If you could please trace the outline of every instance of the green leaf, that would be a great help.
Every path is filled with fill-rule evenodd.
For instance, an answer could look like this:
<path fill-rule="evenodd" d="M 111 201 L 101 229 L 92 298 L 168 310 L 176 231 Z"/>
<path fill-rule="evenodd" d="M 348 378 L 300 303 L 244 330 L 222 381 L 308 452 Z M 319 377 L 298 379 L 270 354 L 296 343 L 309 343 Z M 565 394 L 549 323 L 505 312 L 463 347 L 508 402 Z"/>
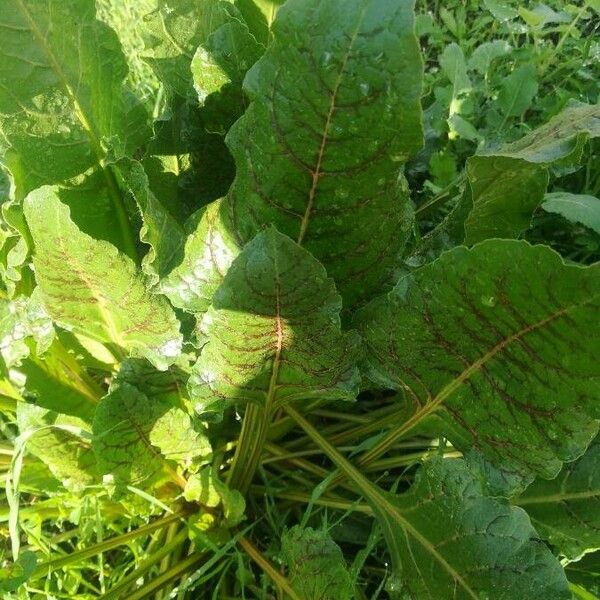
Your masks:
<path fill-rule="evenodd" d="M 329 443 L 301 414 L 288 406 L 287 412 L 321 450 L 326 454 L 367 501 L 380 525 L 392 559 L 393 574 L 387 583 L 387 590 L 391 597 L 424 600 L 480 600 L 487 598 L 498 600 L 513 600 L 517 598 L 570 600 L 571 596 L 563 568 L 539 538 L 524 510 L 510 506 L 506 500 L 488 497 L 477 479 L 463 460 L 436 458 L 425 463 L 418 472 L 409 491 L 399 495 L 385 491 L 370 481 Z"/>
<path fill-rule="evenodd" d="M 516 18 L 518 15 L 518 11 L 512 4 L 506 0 L 484 0 L 484 5 L 496 19 L 502 22 Z"/>
<path fill-rule="evenodd" d="M 545 194 L 542 208 L 547 212 L 558 214 L 570 221 L 574 223 L 579 223 L 587 227 L 600 234 L 600 199 L 593 196 L 581 194 L 574 194 L 566 192 L 557 192 Z"/>
<path fill-rule="evenodd" d="M 467 173 L 473 205 L 464 223 L 465 243 L 471 245 L 486 239 L 496 237 L 516 237 L 529 227 L 533 213 L 542 200 L 548 185 L 549 175 L 545 168 L 522 159 L 504 155 L 474 156 L 467 160 Z"/>
<path fill-rule="evenodd" d="M 127 74 L 127 68 L 118 39 L 112 30 L 95 18 L 95 4 L 93 0 L 74 0 L 68 3 L 53 3 L 48 0 L 1 0 L 0 5 L 0 55 L 0 129 L 7 147 L 4 159 L 16 181 L 21 197 L 39 185 L 60 182 L 79 174 L 100 163 L 105 154 L 104 145 L 109 142 L 125 153 L 133 153 L 149 136 L 146 111 L 124 91 L 123 82 Z"/>
<path fill-rule="evenodd" d="M 194 459 L 210 454 L 211 447 L 204 433 L 196 430 L 186 412 L 157 396 L 151 398 L 129 383 L 119 381 L 101 401 L 97 408 L 93 424 L 93 448 L 97 458 L 99 471 L 113 476 L 117 484 L 138 484 L 158 474 L 165 467 L 164 459 L 175 461 L 184 467 L 189 466 Z"/>
<path fill-rule="evenodd" d="M 30 347 L 27 342 L 27 338 L 32 338 L 36 341 L 37 352 L 41 354 L 45 352 L 53 341 L 55 334 L 51 319 L 40 301 L 39 293 L 35 293 L 29 298 L 19 297 L 11 301 L 0 300 L 0 351 L 6 367 L 10 368 L 21 364 L 22 360 L 30 355 Z"/>
<path fill-rule="evenodd" d="M 59 201 L 57 188 L 45 186 L 29 194 L 25 202 L 25 213 L 35 246 L 34 267 L 43 302 L 52 319 L 60 325 L 102 343 L 114 344 L 136 356 L 144 356 L 163 370 L 178 357 L 181 351 L 182 340 L 177 319 L 165 300 L 149 294 L 140 275 L 129 258 L 119 253 L 115 247 L 106 242 L 94 239 L 81 232 L 70 219 L 69 208 Z"/>
<path fill-rule="evenodd" d="M 537 480 L 521 495 L 513 502 L 526 510 L 540 535 L 546 539 L 562 554 L 571 559 L 576 559 L 585 552 L 600 549 L 600 513 L 597 508 L 600 501 L 600 444 L 594 442 L 580 459 L 565 466 L 556 478 L 550 481 Z"/>
<path fill-rule="evenodd" d="M 566 165 L 578 162 L 587 139 L 600 136 L 600 105 L 588 105 L 573 101 L 558 115 L 542 126 L 520 140 L 467 160 L 467 174 L 472 194 L 473 207 L 465 222 L 466 243 L 470 245 L 491 237 L 516 237 L 529 227 L 533 211 L 542 202 L 549 176 L 547 167 L 551 165 Z"/>
<path fill-rule="evenodd" d="M 225 524 L 229 526 L 234 526 L 238 524 L 243 520 L 245 508 L 245 501 L 243 496 L 239 491 L 230 489 L 218 478 L 218 474 L 212 466 L 207 466 L 198 473 L 189 477 L 184 492 L 185 499 L 190 502 L 197 501 L 205 506 L 212 507 L 222 506 L 223 512 L 225 519 Z"/>
<path fill-rule="evenodd" d="M 502 86 L 498 95 L 497 103 L 505 117 L 517 117 L 522 115 L 531 105 L 533 99 L 536 95 L 538 90 L 537 75 L 534 64 L 528 63 L 518 67 L 509 75 L 503 79 Z"/>
<path fill-rule="evenodd" d="M 151 248 L 142 260 L 142 270 L 147 275 L 152 286 L 157 284 L 160 278 L 166 275 L 182 259 L 185 236 L 183 228 L 155 196 L 150 188 L 148 178 L 142 165 L 136 161 L 124 158 L 115 163 L 115 169 L 123 181 L 123 185 L 130 191 L 138 206 L 143 219 L 143 225 L 140 231 L 140 240 Z"/>
<path fill-rule="evenodd" d="M 103 389 L 85 372 L 83 360 L 73 352 L 68 352 L 60 338 L 56 337 L 48 348 L 33 345 L 32 341 L 28 340 L 26 345 L 27 353 L 19 365 L 13 365 L 8 372 L 8 378 L 24 399 L 46 409 L 77 417 L 91 424 L 97 400 L 104 394 Z M 40 289 L 36 288 L 34 295 Z"/>
<path fill-rule="evenodd" d="M 483 75 L 486 75 L 492 62 L 496 59 L 506 55 L 510 52 L 511 46 L 504 40 L 494 40 L 489 42 L 485 42 L 481 44 L 475 49 L 468 62 L 469 68 L 478 72 Z"/>
<path fill-rule="evenodd" d="M 506 501 L 485 496 L 479 483 L 461 460 L 435 459 L 423 464 L 410 491 L 401 495 L 379 492 L 371 497 L 371 505 L 382 526 L 397 571 L 389 587 L 391 592 L 404 592 L 404 597 L 422 600 L 479 600 L 483 598 L 498 600 L 513 600 L 517 598 L 570 600 L 571 596 L 565 575 L 559 563 L 541 541 L 532 526 L 524 510 L 510 506 Z"/>
<path fill-rule="evenodd" d="M 234 401 L 253 401 L 263 405 L 268 414 L 285 403 L 312 398 L 353 400 L 358 392 L 358 373 L 355 366 L 358 342 L 356 334 L 340 332 L 341 299 L 323 267 L 305 250 L 272 227 L 256 236 L 233 262 L 210 307 L 199 324 L 200 333 L 207 341 L 190 377 L 190 392 L 199 412 L 219 410 L 227 403 Z"/>
<path fill-rule="evenodd" d="M 467 68 L 463 52 L 460 46 L 454 42 L 446 46 L 439 60 L 441 68 L 453 85 L 453 98 L 457 98 L 460 95 L 471 90 L 472 86 L 471 82 L 467 73 Z"/>
<path fill-rule="evenodd" d="M 284 0 L 235 0 L 235 4 L 242 14 L 252 33 L 257 40 L 266 47 L 270 44 L 272 37 L 272 27 L 279 8 L 284 2 Z"/>
<path fill-rule="evenodd" d="M 574 597 L 582 600 L 597 600 L 600 595 L 600 552 L 585 554 L 581 559 L 569 563 L 565 568 L 569 581 L 575 583 L 580 586 L 578 591 L 582 589 L 586 590 L 589 594 L 581 593 Z"/>
<path fill-rule="evenodd" d="M 18 559 L 12 564 L 8 566 L 2 566 L 0 569 L 0 592 L 5 593 L 14 592 L 29 579 L 35 570 L 37 562 L 37 558 L 35 553 L 31 551 L 20 552 Z"/>
<path fill-rule="evenodd" d="M 17 408 L 17 422 L 21 435 L 27 437 L 26 444 L 26 450 L 41 459 L 54 475 L 67 489 L 80 492 L 87 486 L 97 482 L 96 462 L 90 443 L 88 431 L 88 424 L 75 417 L 65 415 L 33 405 L 20 402 Z"/>
<path fill-rule="evenodd" d="M 354 597 L 352 581 L 341 550 L 326 530 L 316 530 L 310 527 L 304 528 L 296 526 L 283 534 L 281 542 L 282 546 L 282 557 L 288 571 L 287 577 L 292 587 L 298 596 L 306 600 L 350 600 Z"/>
<path fill-rule="evenodd" d="M 192 217 L 192 222 L 196 221 L 197 225 L 186 241 L 183 261 L 160 282 L 160 291 L 167 296 L 174 306 L 193 313 L 205 312 L 210 304 L 216 290 L 222 282 L 226 272 L 239 251 L 235 240 L 226 224 L 226 217 L 223 213 L 221 201 L 215 201 Z"/>
<path fill-rule="evenodd" d="M 116 32 L 127 60 L 129 71 L 127 82 L 139 98 L 147 101 L 148 105 L 156 101 L 159 83 L 151 68 L 142 58 L 144 47 L 140 26 L 144 15 L 151 11 L 155 4 L 155 0 L 96 0 L 97 17 L 104 22 Z"/>
<path fill-rule="evenodd" d="M 244 86 L 252 101 L 244 116 L 231 129 L 226 140 L 236 161 L 237 175 L 228 197 L 231 221 L 240 240 L 246 243 L 267 224 L 271 224 L 300 243 L 325 265 L 349 307 L 376 292 L 389 280 L 411 223 L 411 209 L 406 188 L 398 182 L 402 163 L 423 145 L 420 104 L 422 65 L 414 25 L 412 2 L 352 0 L 290 0 L 280 10 L 274 25 L 275 39 L 261 60 L 248 72 Z"/>
<path fill-rule="evenodd" d="M 239 14 L 232 3 L 218 0 L 204 0 L 201 4 L 194 0 L 179 0 L 175 6 L 167 0 L 156 0 L 154 10 L 144 16 L 141 31 L 146 49 L 143 58 L 152 67 L 159 79 L 180 96 L 190 98 L 193 94 L 191 64 L 197 48 L 206 44 L 210 35 Z"/>
<path fill-rule="evenodd" d="M 238 17 L 232 15 L 229 21 L 220 26 L 209 35 L 205 43 L 198 47 L 191 64 L 194 87 L 201 105 L 205 104 L 210 108 L 209 96 L 220 93 L 224 96 L 220 102 L 227 104 L 229 115 L 226 120 L 229 126 L 242 114 L 246 107 L 246 103 L 242 90 L 242 82 L 248 69 L 258 60 L 265 50 L 250 33 L 246 24 Z M 211 128 L 215 129 L 219 121 L 218 116 L 210 122 Z"/>
<path fill-rule="evenodd" d="M 600 299 L 600 265 L 587 268 L 565 265 L 559 255 L 548 248 L 516 241 L 490 240 L 469 250 L 461 247 L 444 254 L 436 261 L 404 276 L 389 295 L 370 304 L 356 319 L 367 345 L 365 372 L 379 385 L 403 391 L 416 408 L 413 415 L 389 434 L 388 443 L 404 434 L 432 413 L 447 424 L 450 439 L 455 428 L 463 434 L 454 441 L 463 450 L 473 445 L 493 463 L 524 474 L 536 473 L 549 478 L 559 473 L 562 462 L 576 459 L 598 430 L 597 386 L 595 380 L 600 375 L 595 340 L 585 333 L 595 330 Z"/>

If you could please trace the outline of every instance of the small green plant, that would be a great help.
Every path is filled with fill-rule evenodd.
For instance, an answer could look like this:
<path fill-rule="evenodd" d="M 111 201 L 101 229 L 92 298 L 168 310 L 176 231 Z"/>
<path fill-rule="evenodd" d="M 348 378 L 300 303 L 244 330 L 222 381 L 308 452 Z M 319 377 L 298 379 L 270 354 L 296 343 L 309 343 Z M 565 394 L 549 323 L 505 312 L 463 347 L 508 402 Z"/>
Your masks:
<path fill-rule="evenodd" d="M 420 3 L 392 0 L 247 0 L 145 0 L 114 3 L 110 0 L 0 0 L 0 292 L 0 472 L 7 494 L 1 505 L 0 591 L 8 598 L 232 598 L 334 600 L 388 597 L 419 600 L 589 600 L 599 594 L 599 428 L 600 176 L 597 157 L 600 115 L 592 61 L 598 2 L 556 7 L 499 2 Z M 566 83 L 552 99 L 539 100 L 560 78 Z M 577 52 L 572 67 L 561 63 L 565 52 Z"/>

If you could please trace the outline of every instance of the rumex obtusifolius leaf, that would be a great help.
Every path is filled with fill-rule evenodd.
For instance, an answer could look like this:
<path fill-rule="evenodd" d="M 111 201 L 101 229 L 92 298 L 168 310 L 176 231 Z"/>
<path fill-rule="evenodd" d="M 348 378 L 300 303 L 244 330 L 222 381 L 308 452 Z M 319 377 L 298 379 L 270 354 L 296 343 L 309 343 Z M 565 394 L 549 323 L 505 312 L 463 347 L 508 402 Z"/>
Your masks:
<path fill-rule="evenodd" d="M 542 207 L 544 211 L 561 215 L 566 219 L 572 222 L 581 224 L 600 234 L 600 199 L 586 194 L 574 194 L 566 192 L 553 192 L 545 195 Z"/>
<path fill-rule="evenodd" d="M 211 447 L 203 433 L 194 429 L 191 419 L 184 410 L 157 396 L 150 397 L 129 383 L 119 381 L 100 402 L 95 415 L 93 427 L 93 446 L 98 462 L 98 468 L 101 473 L 113 475 L 117 484 L 137 484 L 151 478 L 163 469 L 165 458 L 187 466 L 195 457 L 210 455 Z"/>
<path fill-rule="evenodd" d="M 31 435 L 26 442 L 27 451 L 41 458 L 55 477 L 68 489 L 80 492 L 88 485 L 95 483 L 97 479 L 96 462 L 89 439 L 84 439 L 74 433 L 71 429 L 81 429 L 89 432 L 89 424 L 77 418 L 54 411 L 48 410 L 32 404 L 23 403 L 18 404 L 17 417 L 17 423 L 21 434 Z"/>
<path fill-rule="evenodd" d="M 312 398 L 353 400 L 358 392 L 358 372 L 355 365 L 358 354 L 358 339 L 354 333 L 341 333 L 340 326 L 341 299 L 319 262 L 291 239 L 271 227 L 254 238 L 233 262 L 214 298 L 212 305 L 199 323 L 199 333 L 206 341 L 190 380 L 190 393 L 200 412 L 218 410 L 235 401 L 259 402 L 269 412 L 287 402 Z"/>
<path fill-rule="evenodd" d="M 512 506 L 505 500 L 488 497 L 461 459 L 438 459 L 430 460 L 422 466 L 411 489 L 402 496 L 381 492 L 378 499 L 370 502 L 382 525 L 397 571 L 388 586 L 394 593 L 403 592 L 407 598 L 418 600 L 477 600 L 485 598 L 496 600 L 513 600 L 517 598 L 569 600 L 571 595 L 564 572 L 558 561 L 540 539 L 523 510 Z"/>
<path fill-rule="evenodd" d="M 274 25 L 274 41 L 243 82 L 252 103 L 244 115 L 230 130 L 226 141 L 236 161 L 236 177 L 224 207 L 230 214 L 230 223 L 243 245 L 266 225 L 271 224 L 303 245 L 323 263 L 349 307 L 375 293 L 388 281 L 412 220 L 410 202 L 399 172 L 404 161 L 422 145 L 420 96 L 422 65 L 414 31 L 412 3 L 387 0 L 334 0 L 327 2 L 290 0 L 280 10 Z"/>
<path fill-rule="evenodd" d="M 69 208 L 58 200 L 55 188 L 48 186 L 37 189 L 27 196 L 24 209 L 35 247 L 34 263 L 36 279 L 41 291 L 41 298 L 48 312 L 56 323 L 102 343 L 112 344 L 133 355 L 147 357 L 158 369 L 164 369 L 175 361 L 181 351 L 182 337 L 179 331 L 179 324 L 166 300 L 147 291 L 143 280 L 132 261 L 107 242 L 93 239 L 80 231 L 70 219 Z"/>
<path fill-rule="evenodd" d="M 380 385 L 404 391 L 408 400 L 414 403 L 415 413 L 405 424 L 399 423 L 396 431 L 407 431 L 432 413 L 449 424 L 448 435 L 452 438 L 451 429 L 458 428 L 462 435 L 454 441 L 463 449 L 473 446 L 493 462 L 524 473 L 534 473 L 551 479 L 559 472 L 562 462 L 577 459 L 598 430 L 597 382 L 599 373 L 597 316 L 600 305 L 600 267 L 569 266 L 550 248 L 509 240 L 489 240 L 469 250 L 461 246 L 442 255 L 439 259 L 400 279 L 392 293 L 372 303 L 358 316 L 356 324 L 366 341 L 366 374 Z"/>
<path fill-rule="evenodd" d="M 73 0 L 67 3 L 44 0 L 1 0 L 0 5 L 0 130 L 7 145 L 5 160 L 16 182 L 20 198 L 39 185 L 58 183 L 82 173 L 99 163 L 104 154 L 103 141 L 109 140 L 127 153 L 132 152 L 150 136 L 145 109 L 126 94 L 123 85 L 128 69 L 115 32 L 95 18 L 95 4 L 93 0 Z"/>
<path fill-rule="evenodd" d="M 600 501 L 600 444 L 596 440 L 590 446 L 584 455 L 576 461 L 565 465 L 557 477 L 549 481 L 538 479 L 520 496 L 513 501 L 526 510 L 540 535 L 546 539 L 562 554 L 571 559 L 577 559 L 582 553 L 600 548 L 600 513 L 597 508 Z"/>
<path fill-rule="evenodd" d="M 303 598 L 310 600 L 350 600 L 353 596 L 353 587 L 351 577 L 346 565 L 342 551 L 332 539 L 326 530 L 318 530 L 308 527 L 296 526 L 282 534 L 282 556 L 288 568 L 288 578 L 295 591 Z"/>
<path fill-rule="evenodd" d="M 186 240 L 183 261 L 160 282 L 160 289 L 169 299 L 174 306 L 193 313 L 205 312 L 210 304 L 214 294 L 221 283 L 231 263 L 239 251 L 235 240 L 229 228 L 221 222 L 221 201 L 214 201 L 193 217 L 197 220 L 197 225 Z"/>

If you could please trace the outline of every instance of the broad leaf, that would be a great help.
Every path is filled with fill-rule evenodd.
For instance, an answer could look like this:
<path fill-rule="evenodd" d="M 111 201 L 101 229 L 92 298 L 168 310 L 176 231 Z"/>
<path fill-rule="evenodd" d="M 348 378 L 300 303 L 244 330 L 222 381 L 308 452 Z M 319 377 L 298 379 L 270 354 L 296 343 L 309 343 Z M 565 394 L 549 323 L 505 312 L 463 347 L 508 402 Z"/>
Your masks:
<path fill-rule="evenodd" d="M 366 372 L 378 384 L 403 391 L 415 407 L 415 414 L 390 433 L 390 440 L 405 433 L 433 412 L 451 428 L 457 428 L 462 434 L 455 442 L 462 448 L 473 445 L 493 462 L 521 472 L 555 477 L 563 462 L 576 459 L 598 430 L 597 379 L 600 375 L 596 339 L 587 335 L 597 327 L 597 314 L 600 303 L 600 265 L 587 268 L 565 265 L 560 256 L 548 248 L 515 241 L 490 240 L 471 249 L 458 248 L 442 255 L 438 260 L 402 278 L 391 294 L 370 304 L 356 319 L 367 343 Z"/>
<path fill-rule="evenodd" d="M 271 43 L 273 35 L 272 29 L 278 10 L 285 0 L 235 0 L 235 4 L 242 14 L 251 32 L 254 36 L 262 45 L 267 46 Z"/>
<path fill-rule="evenodd" d="M 572 101 L 562 112 L 547 123 L 520 140 L 470 158 L 467 162 L 467 174 L 472 194 L 473 207 L 465 222 L 465 242 L 470 245 L 491 237 L 516 237 L 529 227 L 533 211 L 541 204 L 548 182 L 548 166 L 576 163 L 580 158 L 584 144 L 590 138 L 600 136 L 600 105 L 588 105 Z"/>
<path fill-rule="evenodd" d="M 502 81 L 502 87 L 498 96 L 497 102 L 506 118 L 511 117 L 517 117 L 523 114 L 530 106 L 533 99 L 536 95 L 538 90 L 537 77 L 535 66 L 531 63 L 520 66 Z"/>
<path fill-rule="evenodd" d="M 154 285 L 176 265 L 181 261 L 185 239 L 183 228 L 155 196 L 150 188 L 149 182 L 143 167 L 139 162 L 128 159 L 121 159 L 114 166 L 115 170 L 122 179 L 124 187 L 130 191 L 138 206 L 143 220 L 143 225 L 140 231 L 140 240 L 149 245 L 150 249 L 142 261 L 142 270 L 148 275 L 150 283 Z"/>
<path fill-rule="evenodd" d="M 232 261 L 239 252 L 237 245 L 229 229 L 222 221 L 221 201 L 215 201 L 199 212 L 194 218 L 198 224 L 186 241 L 183 261 L 164 279 L 160 283 L 160 289 L 171 301 L 174 306 L 193 313 L 206 312 L 216 290 L 221 283 Z"/>
<path fill-rule="evenodd" d="M 27 340 L 31 338 L 35 340 L 37 352 L 42 354 L 50 347 L 55 334 L 51 319 L 41 303 L 39 293 L 35 293 L 29 298 L 19 297 L 12 301 L 0 300 L 0 353 L 6 367 L 10 368 L 21 363 L 30 353 L 30 346 Z"/>
<path fill-rule="evenodd" d="M 471 82 L 467 73 L 467 68 L 463 52 L 460 46 L 455 43 L 447 45 L 440 57 L 440 65 L 443 71 L 453 85 L 452 95 L 454 99 L 462 94 L 471 90 L 472 86 Z"/>
<path fill-rule="evenodd" d="M 200 46 L 204 47 L 211 35 L 223 25 L 230 22 L 237 17 L 240 22 L 242 18 L 232 3 L 219 0 L 205 0 L 200 3 L 193 0 L 180 0 L 174 6 L 166 0 L 156 0 L 154 9 L 144 16 L 141 32 L 146 48 L 144 58 L 153 69 L 161 81 L 169 86 L 169 88 L 182 97 L 191 97 L 193 93 L 191 65 L 196 49 Z"/>
<path fill-rule="evenodd" d="M 46 409 L 77 417 L 91 424 L 97 401 L 104 393 L 103 389 L 88 375 L 80 363 L 75 359 L 74 355 L 66 350 L 60 340 L 56 339 L 47 351 L 41 356 L 37 355 L 35 351 L 31 351 L 31 343 L 29 343 L 29 356 L 23 360 L 21 364 L 10 369 L 9 376 L 11 382 L 24 398 Z"/>
<path fill-rule="evenodd" d="M 98 462 L 98 467 L 101 474 L 112 474 L 117 484 L 140 483 L 152 477 L 165 468 L 165 459 L 177 462 L 185 467 L 189 465 L 193 459 L 210 454 L 211 447 L 203 432 L 195 430 L 189 417 L 185 411 L 158 397 L 151 398 L 129 383 L 119 381 L 101 401 L 96 411 L 93 426 L 93 446 Z"/>
<path fill-rule="evenodd" d="M 106 242 L 93 239 L 80 231 L 70 219 L 69 208 L 59 201 L 56 187 L 43 187 L 29 194 L 25 202 L 25 213 L 35 246 L 34 268 L 43 303 L 56 323 L 99 342 L 112 344 L 135 355 L 147 357 L 159 368 L 164 369 L 180 355 L 182 341 L 178 321 L 164 299 L 149 294 L 140 275 L 129 258 L 119 253 L 115 247 Z"/>
<path fill-rule="evenodd" d="M 74 417 L 47 410 L 34 405 L 20 402 L 17 409 L 17 422 L 21 435 L 27 437 L 25 450 L 42 459 L 52 473 L 66 488 L 80 492 L 87 486 L 97 482 L 96 462 L 89 439 L 88 424 Z"/>
<path fill-rule="evenodd" d="M 517 598 L 570 600 L 571 596 L 565 575 L 559 563 L 541 541 L 523 510 L 509 505 L 507 501 L 487 497 L 462 460 L 436 459 L 424 464 L 411 488 L 406 494 L 396 495 L 379 491 L 371 495 L 370 504 L 380 521 L 397 570 L 390 591 L 404 593 L 404 597 L 416 600 L 479 600 L 485 598 L 497 600 L 513 600 Z"/>
<path fill-rule="evenodd" d="M 212 507 L 221 506 L 227 525 L 232 526 L 236 525 L 243 519 L 245 508 L 245 502 L 244 497 L 239 491 L 229 489 L 224 483 L 219 480 L 218 474 L 212 466 L 208 466 L 203 468 L 200 472 L 189 477 L 183 494 L 185 499 L 190 502 L 195 501 L 200 502 L 203 506 Z"/>
<path fill-rule="evenodd" d="M 574 223 L 579 223 L 587 227 L 600 234 L 600 199 L 593 196 L 581 194 L 574 194 L 566 192 L 547 193 L 544 197 L 542 208 L 547 212 L 558 214 L 570 221 Z"/>
<path fill-rule="evenodd" d="M 292 587 L 300 598 L 307 600 L 351 600 L 354 596 L 353 584 L 341 550 L 337 544 L 333 541 L 326 530 L 316 530 L 309 527 L 305 528 L 296 526 L 282 534 L 282 558 L 288 569 L 287 577 Z"/>
<path fill-rule="evenodd" d="M 469 68 L 477 71 L 482 75 L 486 75 L 491 64 L 494 60 L 509 53 L 512 47 L 504 40 L 492 40 L 494 41 L 485 42 L 479 45 L 472 54 L 468 62 Z"/>
<path fill-rule="evenodd" d="M 234 261 L 199 326 L 200 333 L 207 341 L 195 366 L 190 381 L 190 392 L 199 411 L 220 409 L 226 403 L 233 401 L 252 401 L 263 405 L 268 414 L 286 402 L 312 398 L 353 400 L 358 390 L 358 374 L 355 365 L 357 354 L 357 335 L 340 331 L 341 299 L 321 265 L 305 250 L 272 227 L 255 237 Z"/>
<path fill-rule="evenodd" d="M 594 442 L 584 455 L 575 462 L 565 465 L 558 477 L 550 481 L 537 480 L 514 502 L 526 510 L 539 533 L 546 539 L 561 553 L 571 559 L 575 559 L 585 552 L 600 549 L 600 444 Z"/>
<path fill-rule="evenodd" d="M 558 561 L 541 541 L 533 528 L 525 511 L 511 506 L 508 501 L 487 496 L 479 480 L 462 459 L 444 459 L 440 457 L 426 462 L 421 468 L 408 492 L 401 494 L 386 492 L 370 481 L 329 443 L 301 414 L 287 407 L 288 413 L 352 483 L 369 504 L 382 529 L 392 559 L 393 575 L 387 585 L 391 597 L 415 600 L 512 600 L 516 598 L 569 600 L 571 596 L 563 569 Z"/>
<path fill-rule="evenodd" d="M 389 279 L 412 220 L 407 192 L 398 181 L 403 162 L 422 145 L 420 98 L 422 67 L 417 40 L 413 31 L 413 3 L 390 0 L 332 0 L 325 3 L 314 0 L 290 0 L 280 9 L 273 29 L 276 37 L 261 60 L 249 71 L 244 83 L 251 100 L 250 108 L 228 133 L 227 142 L 236 161 L 237 175 L 227 200 L 232 222 L 240 241 L 247 242 L 267 224 L 275 224 L 279 230 L 299 242 L 321 260 L 341 291 L 347 307 L 376 292 Z"/>
<path fill-rule="evenodd" d="M 95 18 L 95 4 L 93 0 L 76 0 L 54 3 L 49 0 L 1 0 L 0 5 L 0 56 L 0 130 L 7 145 L 5 160 L 15 178 L 21 197 L 38 185 L 61 182 L 83 172 L 102 161 L 106 140 L 126 152 L 132 152 L 149 137 L 145 111 L 124 90 L 123 81 L 127 74 L 127 67 L 117 38 L 113 31 Z"/>
<path fill-rule="evenodd" d="M 242 90 L 242 82 L 248 70 L 263 54 L 264 49 L 250 33 L 247 26 L 229 5 L 223 3 L 231 13 L 229 19 L 209 35 L 204 43 L 198 47 L 191 64 L 194 87 L 200 102 L 206 109 L 205 115 L 211 131 L 225 133 L 237 118 L 243 114 L 247 103 Z M 213 95 L 219 95 L 213 99 Z"/>

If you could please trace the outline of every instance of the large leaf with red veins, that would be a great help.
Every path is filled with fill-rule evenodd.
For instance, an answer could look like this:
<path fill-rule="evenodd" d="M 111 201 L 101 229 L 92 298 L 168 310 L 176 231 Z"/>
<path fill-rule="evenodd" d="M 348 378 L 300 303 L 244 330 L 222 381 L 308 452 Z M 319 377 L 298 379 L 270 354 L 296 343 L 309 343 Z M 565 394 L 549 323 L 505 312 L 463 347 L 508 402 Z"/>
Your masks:
<path fill-rule="evenodd" d="M 422 145 L 421 94 L 422 63 L 414 30 L 413 2 L 390 0 L 290 0 L 279 11 L 273 27 L 274 40 L 263 57 L 247 74 L 244 84 L 252 103 L 227 136 L 227 143 L 236 161 L 237 175 L 227 200 L 231 222 L 242 244 L 249 240 L 268 223 L 302 244 L 322 262 L 343 296 L 347 308 L 376 293 L 389 280 L 412 219 L 409 197 L 400 175 L 402 164 Z"/>
<path fill-rule="evenodd" d="M 341 299 L 333 283 L 317 260 L 292 240 L 271 227 L 248 244 L 232 264 L 199 326 L 199 333 L 206 341 L 190 380 L 190 391 L 199 411 L 216 410 L 232 402 L 255 402 L 268 413 L 288 402 L 313 398 L 353 400 L 358 392 L 357 337 L 355 333 L 341 333 L 340 326 Z"/>
<path fill-rule="evenodd" d="M 392 293 L 370 304 L 356 319 L 366 341 L 366 371 L 371 378 L 382 385 L 404 391 L 415 406 L 415 412 L 405 423 L 400 422 L 374 452 L 378 453 L 434 412 L 447 427 L 441 426 L 460 448 L 475 447 L 494 463 L 524 474 L 532 473 L 551 478 L 559 472 L 563 461 L 573 460 L 581 454 L 598 429 L 598 379 L 600 375 L 598 321 L 600 305 L 600 265 L 588 267 L 566 265 L 558 254 L 546 247 L 508 240 L 489 240 L 469 250 L 461 246 L 445 254 L 436 261 L 400 279 Z"/>
<path fill-rule="evenodd" d="M 113 345 L 135 356 L 148 358 L 158 369 L 166 369 L 181 353 L 182 338 L 174 312 L 165 299 L 147 291 L 143 277 L 131 260 L 106 241 L 94 239 L 80 231 L 70 217 L 69 207 L 59 201 L 56 187 L 45 186 L 29 194 L 25 201 L 24 211 L 34 244 L 34 266 L 41 299 L 48 313 L 56 323 L 98 342 Z"/>

